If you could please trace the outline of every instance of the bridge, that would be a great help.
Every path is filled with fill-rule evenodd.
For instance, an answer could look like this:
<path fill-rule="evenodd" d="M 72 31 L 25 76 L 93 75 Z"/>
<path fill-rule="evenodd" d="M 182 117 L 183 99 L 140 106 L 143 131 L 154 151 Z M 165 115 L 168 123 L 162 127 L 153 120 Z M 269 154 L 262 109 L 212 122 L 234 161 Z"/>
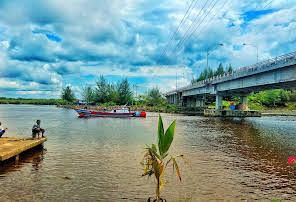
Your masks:
<path fill-rule="evenodd" d="M 263 61 L 250 66 L 243 67 L 235 70 L 235 71 L 201 81 L 166 93 L 165 95 L 169 103 L 187 107 L 205 107 L 206 103 L 206 97 L 216 97 L 216 110 L 221 110 L 224 97 L 229 96 L 240 96 L 240 103 L 247 106 L 247 97 L 250 93 L 270 89 L 287 89 L 296 88 L 296 51 L 291 53 L 287 54 Z"/>

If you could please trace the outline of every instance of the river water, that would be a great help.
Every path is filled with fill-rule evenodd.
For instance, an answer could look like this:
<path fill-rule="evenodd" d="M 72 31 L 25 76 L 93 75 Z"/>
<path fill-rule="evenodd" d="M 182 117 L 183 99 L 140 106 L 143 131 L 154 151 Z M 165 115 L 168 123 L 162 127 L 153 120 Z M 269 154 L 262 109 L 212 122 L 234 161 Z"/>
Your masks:
<path fill-rule="evenodd" d="M 51 106 L 9 105 L 0 105 L 0 121 L 9 128 L 7 136 L 27 137 L 31 136 L 31 128 L 36 119 L 41 119 L 48 138 L 43 150 L 25 156 L 16 164 L 0 168 L 0 201 L 107 201 L 147 201 L 147 197 L 154 195 L 154 178 L 141 177 L 142 172 L 141 161 L 145 145 L 156 141 L 157 113 L 149 113 L 146 119 L 137 118 L 125 119 L 96 118 L 88 119 L 79 119 L 73 110 L 58 108 Z M 161 195 L 169 201 L 248 200 L 265 200 L 278 199 L 296 201 L 296 169 L 287 165 L 287 158 L 296 154 L 296 117 L 271 117 L 236 119 L 205 118 L 205 117 L 163 114 L 165 127 L 176 118 L 177 124 L 176 137 L 172 146 L 172 154 L 184 154 L 186 162 L 179 161 L 183 178 L 180 184 L 170 168 L 166 172 L 166 183 Z"/>

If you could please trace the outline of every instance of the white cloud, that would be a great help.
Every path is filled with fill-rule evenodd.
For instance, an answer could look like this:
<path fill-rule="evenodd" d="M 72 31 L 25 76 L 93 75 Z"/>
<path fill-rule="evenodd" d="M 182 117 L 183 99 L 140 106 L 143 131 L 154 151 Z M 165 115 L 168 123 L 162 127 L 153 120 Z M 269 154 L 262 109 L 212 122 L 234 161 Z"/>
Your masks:
<path fill-rule="evenodd" d="M 104 67 L 89 66 L 85 67 L 85 66 L 81 68 L 81 74 L 91 74 L 95 76 L 98 75 L 112 76 L 133 77 L 175 77 L 177 73 L 177 75 L 185 75 L 192 74 L 192 69 L 188 67 L 184 66 L 173 66 L 175 67 L 169 66 L 144 66 L 136 68 L 133 72 L 131 69 L 125 68 L 121 68 L 108 66 Z"/>
<path fill-rule="evenodd" d="M 175 48 L 177 43 L 181 40 L 189 25 L 197 25 L 203 17 L 195 18 L 205 2 L 197 1 L 197 7 L 192 11 L 190 16 L 181 27 L 168 48 L 168 57 L 162 57 L 163 50 L 170 41 L 172 34 L 176 29 L 191 1 L 166 0 L 162 1 L 156 0 L 124 0 L 120 1 L 114 0 L 107 1 L 97 0 L 86 1 L 76 0 L 70 2 L 56 0 L 48 1 L 37 1 L 28 0 L 18 1 L 13 0 L 0 2 L 0 65 L 0 73 L 2 82 L 15 82 L 16 88 L 22 89 L 25 85 L 32 89 L 32 95 L 41 96 L 45 91 L 34 89 L 39 87 L 45 90 L 57 91 L 56 89 L 69 83 L 74 87 L 89 82 L 88 75 L 95 76 L 100 74 L 117 77 L 131 77 L 136 83 L 136 78 L 145 78 L 145 86 L 159 86 L 164 90 L 175 89 L 175 75 L 182 75 L 178 79 L 178 87 L 190 82 L 192 75 L 203 69 L 206 65 L 205 55 L 207 48 L 211 50 L 209 65 L 215 68 L 221 61 L 225 65 L 229 63 L 236 67 L 252 64 L 256 61 L 256 49 L 251 46 L 242 46 L 242 43 L 256 44 L 259 49 L 259 56 L 260 60 L 289 52 L 295 51 L 296 39 L 296 0 L 277 0 L 268 5 L 263 1 L 241 1 L 221 0 L 193 35 L 181 47 Z M 258 16 L 251 20 L 246 20 L 245 16 L 247 12 L 263 9 L 274 9 L 270 13 Z M 72 79 L 72 75 L 82 75 L 79 81 Z M 224 43 L 223 47 L 216 48 L 216 43 Z M 56 41 L 49 37 L 57 37 L 60 41 Z M 29 83 L 35 83 L 40 86 L 30 86 Z M 226 2 L 225 8 L 221 6 Z M 205 14 L 204 9 L 201 13 Z"/>

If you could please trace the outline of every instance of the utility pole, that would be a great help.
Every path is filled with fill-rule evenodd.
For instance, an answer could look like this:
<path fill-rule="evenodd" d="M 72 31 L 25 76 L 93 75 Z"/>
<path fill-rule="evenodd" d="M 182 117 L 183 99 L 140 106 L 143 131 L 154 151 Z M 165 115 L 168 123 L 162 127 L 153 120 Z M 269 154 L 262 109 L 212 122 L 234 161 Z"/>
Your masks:
<path fill-rule="evenodd" d="M 209 53 L 209 49 L 207 49 L 207 53 L 206 58 L 207 62 L 206 60 L 206 69 L 208 69 L 208 59 Z"/>
<path fill-rule="evenodd" d="M 133 90 L 135 93 L 135 97 L 137 97 L 137 88 L 138 88 L 137 84 L 134 84 L 133 87 L 134 89 Z"/>
<path fill-rule="evenodd" d="M 206 61 L 207 59 L 206 63 L 206 67 L 208 70 L 208 58 L 210 54 L 210 49 L 208 48 L 207 50 Z M 220 44 L 216 44 L 218 45 L 211 50 L 212 51 L 219 47 L 220 46 L 224 46 L 224 44 L 222 43 L 218 43 Z"/>
<path fill-rule="evenodd" d="M 241 45 L 246 46 L 251 46 L 256 48 L 256 54 L 257 64 L 259 61 L 259 49 L 258 45 L 254 44 L 250 44 L 244 43 Z"/>
<path fill-rule="evenodd" d="M 177 90 L 177 70 L 176 72 L 176 92 Z"/>
<path fill-rule="evenodd" d="M 138 86 L 136 84 L 135 87 L 135 94 L 137 98 L 137 90 Z"/>

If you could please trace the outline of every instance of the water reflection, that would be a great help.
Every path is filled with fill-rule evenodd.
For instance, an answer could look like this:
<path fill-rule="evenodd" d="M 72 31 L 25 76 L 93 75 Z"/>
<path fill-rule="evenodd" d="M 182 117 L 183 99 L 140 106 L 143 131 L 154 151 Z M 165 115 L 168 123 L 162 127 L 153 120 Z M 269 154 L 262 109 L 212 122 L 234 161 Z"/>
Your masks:
<path fill-rule="evenodd" d="M 255 190 L 258 189 L 264 193 L 272 195 L 272 192 L 278 192 L 282 199 L 290 200 L 292 196 L 296 193 L 296 168 L 288 166 L 287 161 L 288 157 L 296 154 L 294 149 L 285 141 L 289 138 L 295 140 L 295 136 L 291 136 L 291 134 L 285 134 L 279 130 L 281 130 L 280 125 L 276 126 L 272 129 L 260 124 L 255 119 L 251 120 L 247 119 L 216 119 L 212 120 L 205 120 L 206 123 L 214 126 L 214 134 L 219 131 L 219 134 L 214 135 L 214 138 L 211 138 L 209 143 L 213 149 L 222 151 L 228 157 L 233 157 L 231 162 L 230 160 L 227 166 L 232 169 L 237 169 L 244 179 L 251 179 L 249 180 L 241 181 L 241 185 L 249 187 Z M 254 173 L 257 177 L 253 180 L 250 172 Z M 254 191 L 250 192 L 254 194 Z"/>
<path fill-rule="evenodd" d="M 222 131 L 226 128 L 230 135 L 223 135 L 216 138 L 216 145 L 222 145 L 228 149 L 223 150 L 230 154 L 236 152 L 240 153 L 247 161 L 254 162 L 261 162 L 253 165 L 250 168 L 254 170 L 259 170 L 268 173 L 276 171 L 276 173 L 284 177 L 295 178 L 295 170 L 287 165 L 287 161 L 288 157 L 296 154 L 295 149 L 292 148 L 283 141 L 283 137 L 276 131 L 266 131 L 266 129 L 254 124 L 248 120 L 243 119 L 239 120 L 216 120 L 221 123 L 217 124 L 218 130 Z"/>
<path fill-rule="evenodd" d="M 23 166 L 28 166 L 26 165 L 31 164 L 32 168 L 32 170 L 37 171 L 42 167 L 42 162 L 43 164 L 44 157 L 47 151 L 46 149 L 40 146 L 34 149 L 28 151 L 20 155 L 20 159 L 17 161 L 16 162 L 13 158 L 6 161 L 0 164 L 0 177 L 3 177 L 8 174 L 7 173 L 20 170 Z"/>

